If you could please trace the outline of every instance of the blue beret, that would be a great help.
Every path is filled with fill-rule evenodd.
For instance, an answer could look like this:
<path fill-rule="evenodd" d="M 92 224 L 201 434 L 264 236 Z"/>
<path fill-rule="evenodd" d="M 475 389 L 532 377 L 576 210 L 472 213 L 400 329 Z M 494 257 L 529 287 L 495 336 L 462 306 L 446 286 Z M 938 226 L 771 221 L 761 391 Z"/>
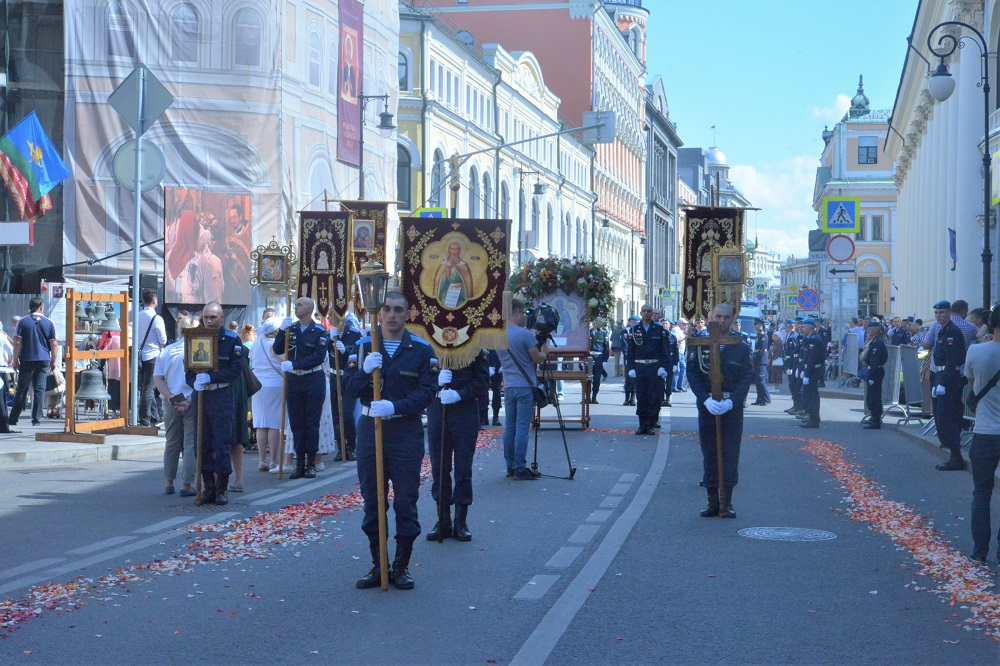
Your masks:
<path fill-rule="evenodd" d="M 795 321 L 791 319 L 787 319 L 785 322 L 785 324 L 794 324 L 795 322 Z"/>
<path fill-rule="evenodd" d="M 674 325 L 674 321 L 673 323 L 670 319 L 664 318 L 663 321 L 664 322 L 671 325 Z"/>
<path fill-rule="evenodd" d="M 631 321 L 638 321 L 642 319 L 637 315 L 631 315 L 628 320 Z"/>
<path fill-rule="evenodd" d="M 951 303 L 946 300 L 941 300 L 933 305 L 933 309 L 951 309 Z"/>
<path fill-rule="evenodd" d="M 814 319 L 810 318 L 803 318 L 801 322 L 803 325 L 807 325 L 815 327 L 816 323 Z"/>
<path fill-rule="evenodd" d="M 881 328 L 882 324 L 877 320 L 872 319 L 868 324 L 867 327 L 872 328 L 872 327 Z"/>
<path fill-rule="evenodd" d="M 798 323 L 803 323 L 805 318 L 801 316 L 797 316 L 796 318 L 795 316 L 795 322 Z"/>

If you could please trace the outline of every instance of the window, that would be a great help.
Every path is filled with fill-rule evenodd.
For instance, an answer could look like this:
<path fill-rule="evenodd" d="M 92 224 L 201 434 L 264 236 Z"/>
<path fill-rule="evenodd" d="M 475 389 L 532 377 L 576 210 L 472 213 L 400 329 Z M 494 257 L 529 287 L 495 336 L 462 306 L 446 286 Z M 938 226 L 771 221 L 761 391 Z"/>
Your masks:
<path fill-rule="evenodd" d="M 308 81 L 309 85 L 316 87 L 320 87 L 321 75 L 320 70 L 322 49 L 320 37 L 318 33 L 312 32 L 309 37 L 308 48 L 309 48 Z"/>
<path fill-rule="evenodd" d="M 258 16 L 250 10 L 244 10 L 235 16 L 234 27 L 234 63 L 239 66 L 252 67 L 261 67 L 261 24 Z"/>
<path fill-rule="evenodd" d="M 135 39 L 134 35 L 135 25 L 131 10 L 126 2 L 114 2 L 108 8 L 108 23 L 107 56 L 135 58 Z"/>
<path fill-rule="evenodd" d="M 878 137 L 860 137 L 858 145 L 858 163 L 862 165 L 869 164 L 877 164 Z"/>
<path fill-rule="evenodd" d="M 550 254 L 554 254 L 554 229 L 555 225 L 553 211 L 551 204 L 547 205 L 547 249 Z"/>
<path fill-rule="evenodd" d="M 412 160 L 409 152 L 401 145 L 397 144 L 397 197 L 402 203 L 398 205 L 405 210 L 412 210 L 411 189 L 411 174 Z"/>
<path fill-rule="evenodd" d="M 871 241 L 885 241 L 883 227 L 883 216 L 879 215 L 873 215 L 871 218 Z"/>
<path fill-rule="evenodd" d="M 405 55 L 401 51 L 398 55 L 398 64 L 397 68 L 398 78 L 398 86 L 400 91 L 407 91 L 410 89 L 409 82 L 409 64 Z"/>
<path fill-rule="evenodd" d="M 493 218 L 493 193 L 491 179 L 489 173 L 484 173 L 483 178 L 483 218 Z"/>
<path fill-rule="evenodd" d="M 338 97 L 338 87 L 340 79 L 338 52 L 335 42 L 328 44 L 328 74 L 327 89 L 329 94 L 334 97 Z"/>
<path fill-rule="evenodd" d="M 198 44 L 199 22 L 198 15 L 192 6 L 187 3 L 176 8 L 171 17 L 171 54 L 174 62 L 198 63 Z"/>
<path fill-rule="evenodd" d="M 510 219 L 509 202 L 509 193 L 507 183 L 501 183 L 500 215 L 501 219 Z"/>
<path fill-rule="evenodd" d="M 435 63 L 432 61 L 430 64 L 430 82 L 429 86 L 430 90 L 436 92 L 437 90 L 437 69 Z"/>
<path fill-rule="evenodd" d="M 880 294 L 879 288 L 880 277 L 860 277 L 858 280 L 858 316 L 869 317 L 880 312 L 879 304 Z"/>
<path fill-rule="evenodd" d="M 859 230 L 856 234 L 856 240 L 862 241 L 866 240 L 867 216 L 860 216 Z"/>

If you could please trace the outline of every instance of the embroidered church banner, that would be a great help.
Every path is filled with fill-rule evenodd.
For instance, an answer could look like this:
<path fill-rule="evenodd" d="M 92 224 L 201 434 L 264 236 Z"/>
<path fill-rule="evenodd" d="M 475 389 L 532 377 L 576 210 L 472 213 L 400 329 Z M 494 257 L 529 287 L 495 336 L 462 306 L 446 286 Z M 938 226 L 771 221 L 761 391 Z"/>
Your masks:
<path fill-rule="evenodd" d="M 342 210 L 354 212 L 354 221 L 352 227 L 349 231 L 351 241 L 349 245 L 350 259 L 352 274 L 359 271 L 362 265 L 368 260 L 367 251 L 375 251 L 376 260 L 386 266 L 386 251 L 388 220 L 388 205 L 398 203 L 394 201 L 378 201 L 338 200 Z"/>
<path fill-rule="evenodd" d="M 472 362 L 482 349 L 506 349 L 506 326 L 503 316 L 503 296 L 508 276 L 509 235 L 508 222 L 501 220 L 403 217 L 401 223 L 402 289 L 410 304 L 409 331 L 432 343 L 442 368 L 460 368 Z"/>
<path fill-rule="evenodd" d="M 742 209 L 719 207 L 693 207 L 685 210 L 687 227 L 683 257 L 683 287 L 681 305 L 681 315 L 690 320 L 700 316 L 707 317 L 713 306 L 715 297 L 712 276 L 713 251 L 730 243 L 738 248 L 743 245 L 744 229 L 744 213 Z"/>
<path fill-rule="evenodd" d="M 300 234 L 297 293 L 298 297 L 306 296 L 315 300 L 317 311 L 325 318 L 332 311 L 338 319 L 346 316 L 351 292 L 350 286 L 351 274 L 348 258 L 348 236 L 352 214 L 348 211 L 301 211 L 300 216 Z"/>

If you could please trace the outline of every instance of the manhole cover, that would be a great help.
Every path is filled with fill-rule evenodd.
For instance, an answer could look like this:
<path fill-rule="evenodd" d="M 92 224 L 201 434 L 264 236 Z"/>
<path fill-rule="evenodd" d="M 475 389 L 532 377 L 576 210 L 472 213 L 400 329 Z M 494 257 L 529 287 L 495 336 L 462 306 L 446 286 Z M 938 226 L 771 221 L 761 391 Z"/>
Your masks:
<path fill-rule="evenodd" d="M 828 531 L 814 529 L 787 527 L 755 527 L 738 530 L 738 534 L 744 537 L 756 539 L 801 542 L 821 541 L 835 539 L 837 535 Z"/>

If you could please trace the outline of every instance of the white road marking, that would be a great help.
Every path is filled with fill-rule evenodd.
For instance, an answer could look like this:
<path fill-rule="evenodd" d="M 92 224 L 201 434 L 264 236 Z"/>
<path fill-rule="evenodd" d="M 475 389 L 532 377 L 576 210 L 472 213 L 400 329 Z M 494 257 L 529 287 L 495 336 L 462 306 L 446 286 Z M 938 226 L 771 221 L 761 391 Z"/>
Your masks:
<path fill-rule="evenodd" d="M 560 548 L 554 556 L 544 565 L 549 568 L 565 568 L 571 565 L 576 558 L 583 551 L 583 547 L 573 547 L 565 546 Z"/>
<path fill-rule="evenodd" d="M 536 600 L 541 598 L 559 578 L 561 576 L 555 575 L 549 575 L 541 574 L 533 577 L 530 582 L 526 584 L 515 594 L 514 599 L 523 600 Z"/>
<path fill-rule="evenodd" d="M 38 560 L 5 570 L 0 571 L 0 579 L 9 578 L 38 569 L 50 566 L 58 563 L 64 561 L 64 558 L 49 558 Z"/>
<path fill-rule="evenodd" d="M 616 483 L 608 494 L 615 495 L 623 495 L 627 493 L 631 487 L 631 483 Z"/>
<path fill-rule="evenodd" d="M 614 508 L 618 506 L 622 499 L 622 496 L 609 496 L 604 499 L 599 506 L 602 508 Z"/>
<path fill-rule="evenodd" d="M 88 554 L 126 542 L 136 538 L 132 536 L 117 536 L 105 540 L 71 550 L 67 551 L 67 554 L 76 555 Z"/>
<path fill-rule="evenodd" d="M 187 522 L 193 519 L 195 516 L 178 516 L 157 523 L 133 530 L 134 533 L 145 534 L 149 534 L 167 529 L 181 523 Z"/>
<path fill-rule="evenodd" d="M 355 466 L 350 466 L 353 468 L 341 473 L 327 478 L 314 480 L 310 479 L 304 481 L 298 484 L 292 489 L 274 496 L 260 499 L 250 502 L 251 506 L 263 506 L 280 502 L 293 497 L 307 493 L 317 488 L 357 475 Z"/>
<path fill-rule="evenodd" d="M 600 528 L 600 525 L 580 525 L 567 540 L 570 544 L 585 544 L 592 540 L 596 535 Z"/>

